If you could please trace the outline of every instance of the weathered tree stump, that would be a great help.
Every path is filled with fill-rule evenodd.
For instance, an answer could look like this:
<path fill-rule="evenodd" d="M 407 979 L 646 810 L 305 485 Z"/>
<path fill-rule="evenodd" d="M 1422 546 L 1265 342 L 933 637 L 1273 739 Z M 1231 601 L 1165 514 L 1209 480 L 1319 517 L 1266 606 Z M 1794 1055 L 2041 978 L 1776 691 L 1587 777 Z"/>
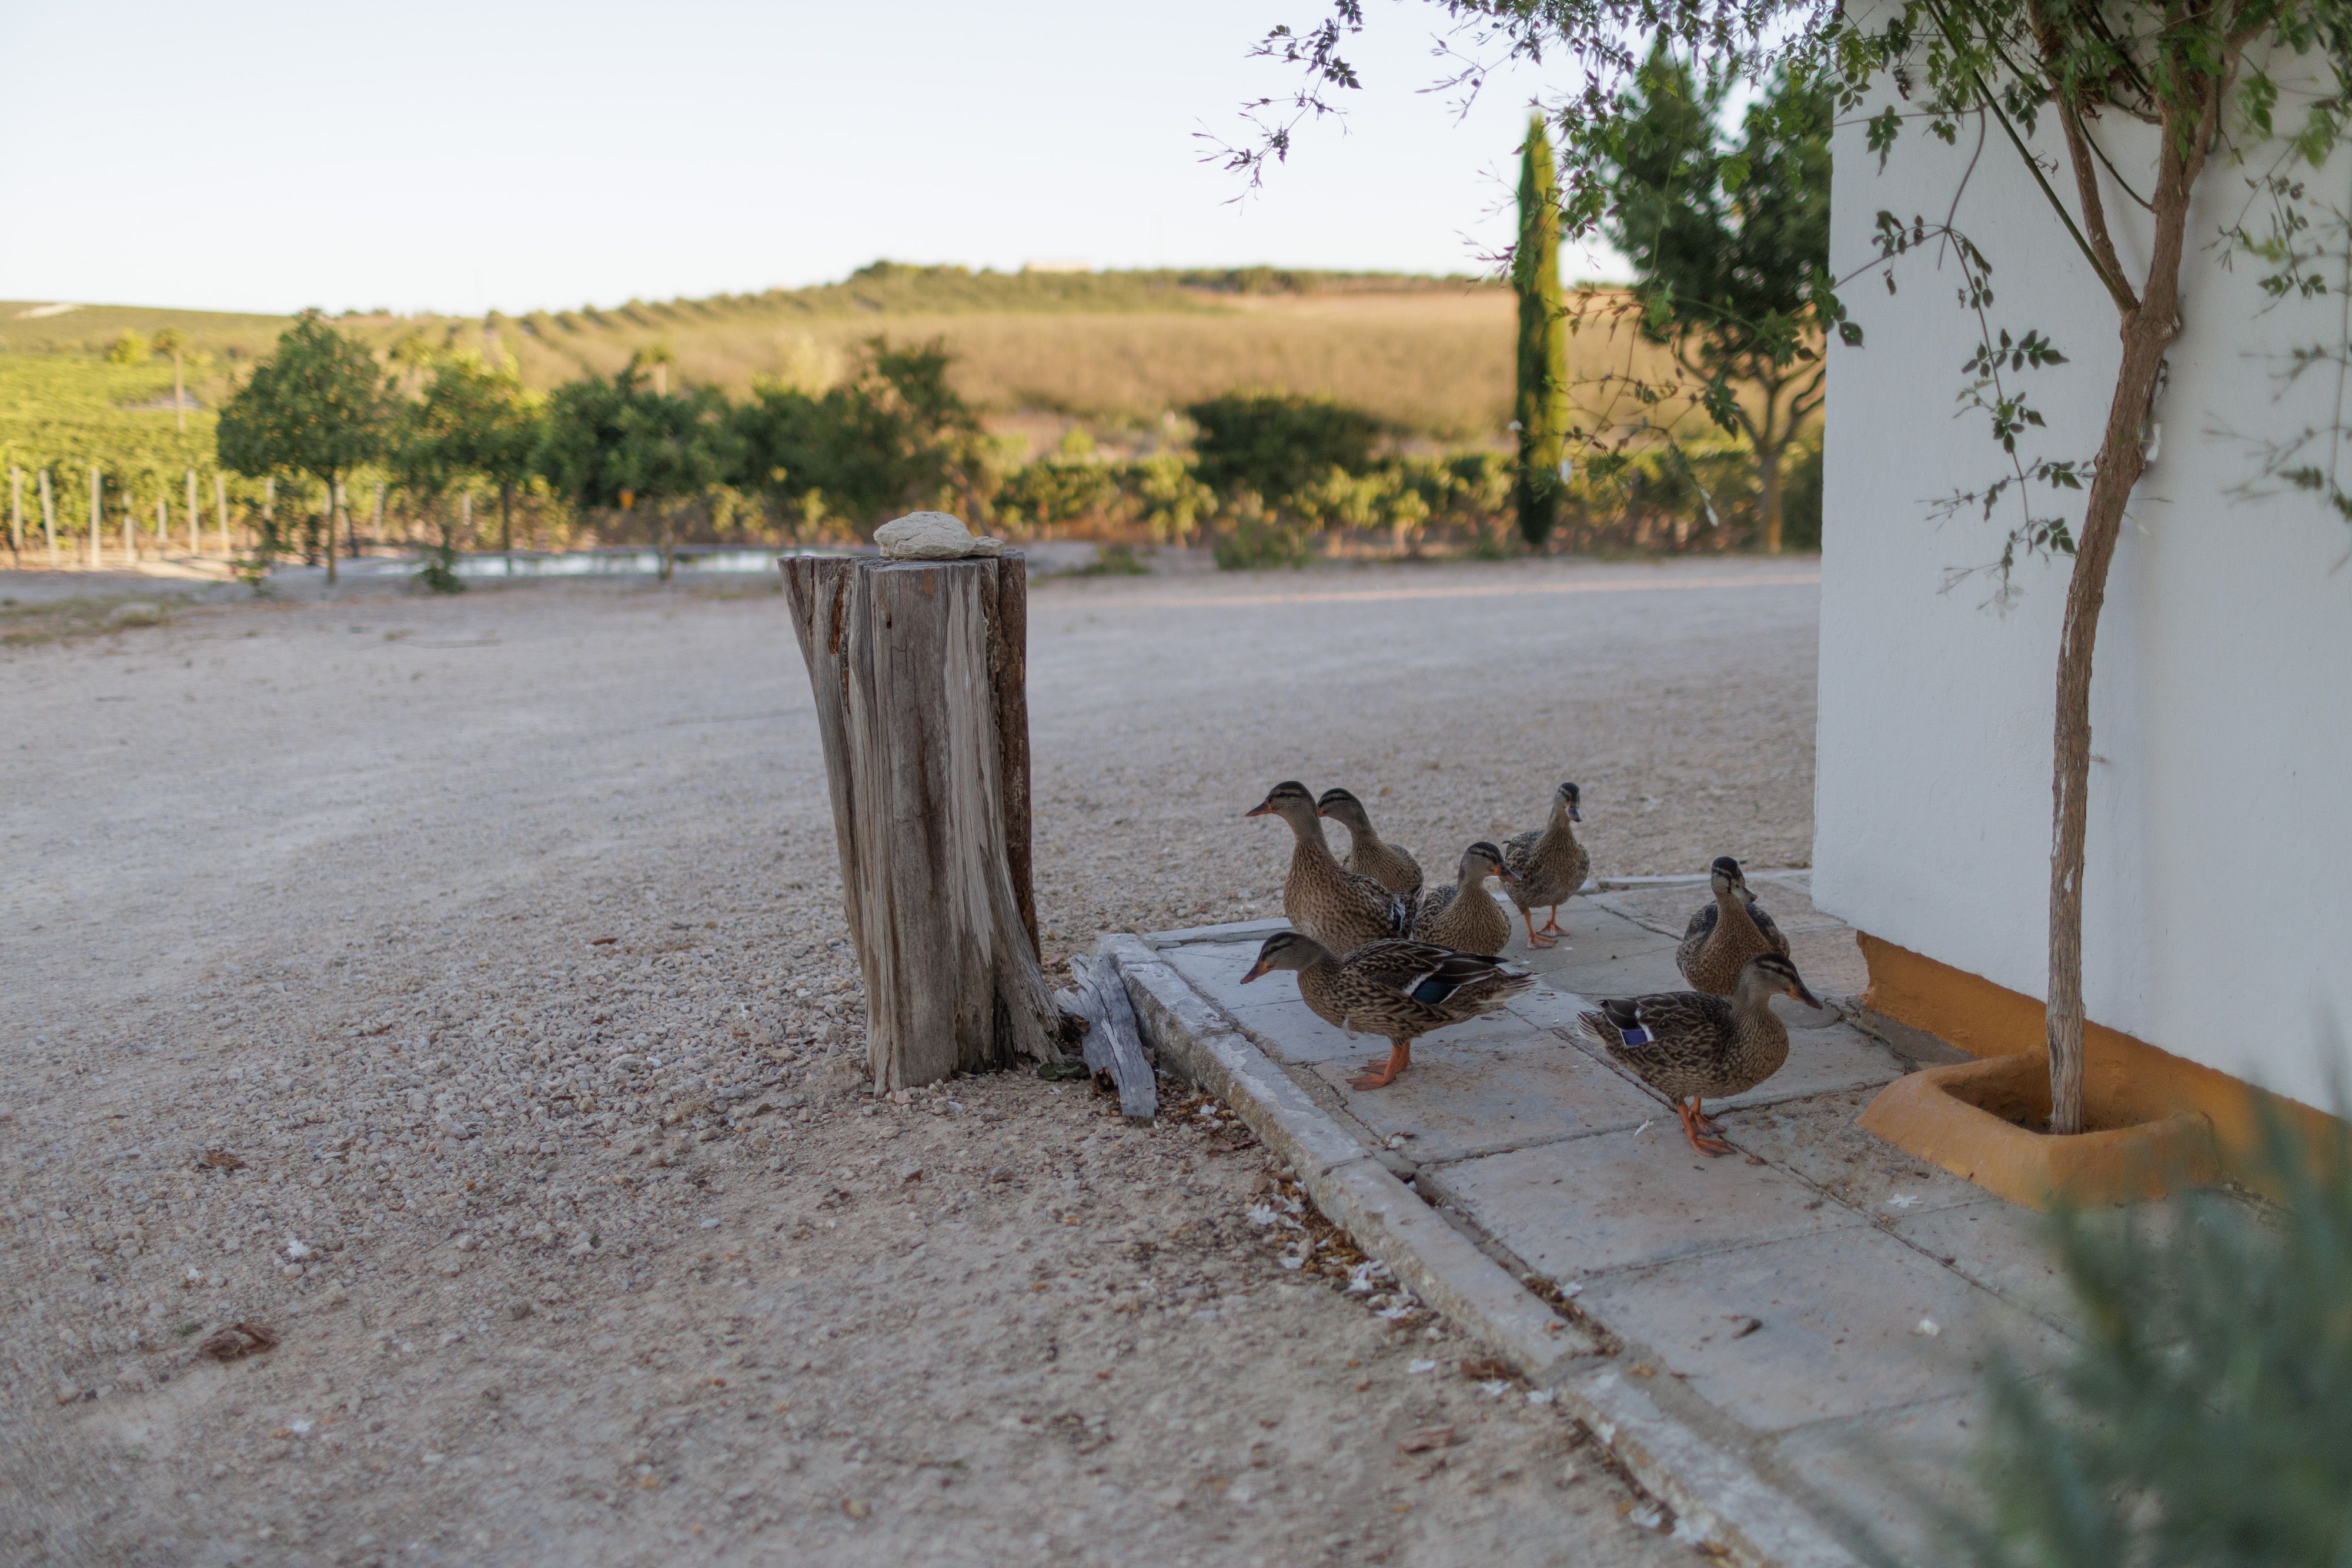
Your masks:
<path fill-rule="evenodd" d="M 828 775 L 848 922 L 866 987 L 869 1055 L 877 1091 L 936 1082 L 955 1071 L 1003 1067 L 1022 1057 L 1058 1061 L 1057 1016 L 1039 966 L 1031 869 L 1029 761 L 1025 690 L 1025 565 L 1018 555 L 939 561 L 803 557 L 782 562 L 791 614 L 812 682 Z"/>

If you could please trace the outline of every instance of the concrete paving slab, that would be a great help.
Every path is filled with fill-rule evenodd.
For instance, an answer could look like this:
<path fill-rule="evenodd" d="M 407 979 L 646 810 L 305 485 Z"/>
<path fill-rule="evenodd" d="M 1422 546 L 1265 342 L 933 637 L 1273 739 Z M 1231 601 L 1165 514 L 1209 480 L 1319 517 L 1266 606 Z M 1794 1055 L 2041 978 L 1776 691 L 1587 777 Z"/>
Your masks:
<path fill-rule="evenodd" d="M 1886 1557 L 1922 1568 L 1961 1560 L 1963 1554 L 1937 1534 L 1932 1520 L 1935 1510 L 1964 1511 L 1977 1500 L 1969 1455 L 1984 1424 L 1981 1407 L 1973 1395 L 1937 1400 L 1894 1412 L 1821 1422 L 1777 1436 L 1765 1464 L 1822 1511 L 1877 1546 Z"/>
<path fill-rule="evenodd" d="M 1878 1092 L 1873 1087 L 1727 1113 L 1721 1120 L 1734 1144 L 1819 1186 L 1833 1198 L 1866 1215 L 1897 1217 L 1984 1201 L 1984 1189 L 1919 1160 L 1857 1126 L 1854 1120 Z"/>
<path fill-rule="evenodd" d="M 1905 1216 L 1893 1219 L 1891 1231 L 1946 1265 L 2018 1307 L 2070 1329 L 2080 1323 L 2080 1311 L 2068 1291 L 2050 1239 L 2047 1217 L 1993 1197 Z"/>
<path fill-rule="evenodd" d="M 1449 1041 L 1441 1034 L 1415 1046 L 1411 1071 L 1388 1088 L 1359 1092 L 1347 1086 L 1360 1064 L 1346 1060 L 1319 1062 L 1313 1071 L 1338 1092 L 1347 1110 L 1382 1142 L 1401 1134 L 1408 1139 L 1401 1152 L 1417 1163 L 1441 1162 L 1615 1129 L 1630 1129 L 1661 1115 L 1660 1103 L 1587 1056 L 1546 1034 L 1547 1049 L 1528 1051 L 1515 1040 L 1507 1050 L 1478 1040 Z"/>
<path fill-rule="evenodd" d="M 1647 1130 L 1605 1133 L 1423 1170 L 1418 1186 L 1457 1208 L 1528 1264 L 1565 1284 L 1608 1270 L 1642 1267 L 1680 1257 L 1863 1223 L 1856 1215 L 1824 1199 L 1805 1184 L 1759 1162 L 1702 1156 L 1689 1148 L 1674 1116 L 1661 1107 Z"/>
<path fill-rule="evenodd" d="M 1990 1349 L 1997 1340 L 2030 1366 L 2049 1364 L 2064 1352 L 2064 1336 L 1873 1226 L 1848 1227 L 1604 1275 L 1589 1282 L 1580 1304 L 1618 1332 L 1651 1349 L 1691 1391 L 1759 1433 L 1963 1395 L 1975 1388 Z"/>

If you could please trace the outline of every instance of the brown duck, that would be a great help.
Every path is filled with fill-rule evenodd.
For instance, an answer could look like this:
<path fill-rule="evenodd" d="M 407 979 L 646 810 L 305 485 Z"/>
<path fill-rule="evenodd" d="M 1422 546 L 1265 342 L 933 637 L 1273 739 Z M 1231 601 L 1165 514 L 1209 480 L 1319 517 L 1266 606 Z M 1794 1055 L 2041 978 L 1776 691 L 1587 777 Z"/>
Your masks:
<path fill-rule="evenodd" d="M 1517 834 L 1503 844 L 1505 863 L 1517 880 L 1507 884 L 1508 895 L 1523 913 L 1530 948 L 1550 948 L 1563 933 L 1557 924 L 1557 906 L 1581 888 L 1590 868 L 1590 855 L 1576 840 L 1572 824 L 1580 820 L 1579 785 L 1565 781 L 1554 793 L 1549 818 L 1545 828 Z M 1538 905 L 1549 907 L 1548 923 L 1539 934 L 1533 925 L 1531 910 Z"/>
<path fill-rule="evenodd" d="M 1503 862 L 1502 852 L 1491 842 L 1482 841 L 1470 843 L 1461 860 L 1455 883 L 1425 890 L 1415 914 L 1413 937 L 1461 951 L 1491 956 L 1501 952 L 1511 936 L 1507 915 L 1484 888 L 1486 877 L 1497 875 L 1507 886 L 1518 879 Z"/>
<path fill-rule="evenodd" d="M 1769 915 L 1755 904 L 1738 861 L 1727 855 L 1714 860 L 1710 874 L 1715 901 L 1694 912 L 1676 954 L 1677 967 L 1696 990 L 1717 996 L 1730 996 L 1748 959 L 1766 951 L 1788 957 L 1791 948 Z"/>
<path fill-rule="evenodd" d="M 1325 839 L 1314 797 L 1296 780 L 1276 784 L 1262 803 L 1244 815 L 1280 815 L 1295 833 L 1294 852 L 1284 886 L 1284 911 L 1295 928 L 1338 953 L 1346 954 L 1369 942 L 1409 935 L 1412 900 L 1391 892 L 1378 882 L 1348 870 L 1334 858 Z"/>
<path fill-rule="evenodd" d="M 1732 1153 L 1719 1125 L 1703 1113 L 1703 1098 L 1738 1094 L 1763 1082 L 1782 1067 L 1789 1053 L 1788 1030 L 1768 1004 L 1773 995 L 1787 994 L 1812 1008 L 1822 1007 L 1787 958 L 1769 952 L 1748 959 L 1729 998 L 1696 992 L 1676 992 L 1601 1000 L 1598 1009 L 1579 1015 L 1583 1034 L 1653 1087 L 1672 1099 L 1692 1147 L 1710 1155 Z"/>
<path fill-rule="evenodd" d="M 1385 841 L 1374 831 L 1363 805 L 1349 789 L 1337 788 L 1327 790 L 1317 802 L 1319 815 L 1340 822 L 1350 834 L 1350 850 L 1345 863 L 1348 869 L 1376 881 L 1391 893 L 1411 895 L 1422 889 L 1424 876 L 1413 855 L 1401 847 Z"/>
<path fill-rule="evenodd" d="M 1387 1037 L 1392 1048 L 1386 1062 L 1350 1081 L 1360 1091 L 1385 1087 L 1410 1065 L 1410 1045 L 1420 1036 L 1484 1014 L 1533 983 L 1533 977 L 1485 956 L 1455 951 L 1424 942 L 1378 940 L 1340 957 L 1317 940 L 1296 932 L 1278 932 L 1265 940 L 1255 967 L 1242 978 L 1245 985 L 1276 969 L 1296 970 L 1302 999 L 1319 1018 L 1350 1033 L 1360 1030 Z"/>

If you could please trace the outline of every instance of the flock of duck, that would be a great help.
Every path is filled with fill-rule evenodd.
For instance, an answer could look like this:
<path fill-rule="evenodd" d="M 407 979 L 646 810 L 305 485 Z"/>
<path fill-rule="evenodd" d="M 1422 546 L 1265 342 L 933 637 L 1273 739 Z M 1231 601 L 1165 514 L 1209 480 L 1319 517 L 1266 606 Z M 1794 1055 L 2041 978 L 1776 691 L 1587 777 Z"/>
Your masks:
<path fill-rule="evenodd" d="M 1302 999 L 1316 1015 L 1350 1033 L 1361 1029 L 1391 1041 L 1390 1057 L 1350 1082 L 1359 1091 L 1386 1087 L 1409 1067 L 1412 1042 L 1423 1034 L 1486 1014 L 1535 982 L 1533 976 L 1498 958 L 1514 936 L 1508 917 L 1483 884 L 1495 876 L 1522 916 L 1531 949 L 1558 945 L 1558 906 L 1583 885 L 1591 862 L 1575 833 L 1581 791 L 1570 781 L 1554 791 L 1546 825 L 1496 843 L 1475 841 L 1463 852 L 1454 883 L 1428 888 L 1412 854 L 1379 837 L 1360 800 L 1342 788 L 1315 797 L 1298 781 L 1283 781 L 1244 816 L 1279 815 L 1296 841 L 1282 895 L 1291 928 L 1267 938 L 1244 984 L 1278 969 L 1296 972 Z M 1693 913 L 1675 958 L 1692 990 L 1604 999 L 1579 1018 L 1585 1036 L 1673 1102 L 1691 1146 L 1709 1155 L 1733 1152 L 1702 1102 L 1741 1092 L 1771 1076 L 1788 1059 L 1789 1036 L 1768 1003 L 1781 993 L 1820 1009 L 1790 961 L 1789 942 L 1749 891 L 1737 860 L 1725 855 L 1711 864 L 1712 901 Z M 1345 863 L 1330 852 L 1322 819 L 1339 821 L 1351 837 Z M 1549 914 L 1541 929 L 1531 917 L 1538 906 Z"/>

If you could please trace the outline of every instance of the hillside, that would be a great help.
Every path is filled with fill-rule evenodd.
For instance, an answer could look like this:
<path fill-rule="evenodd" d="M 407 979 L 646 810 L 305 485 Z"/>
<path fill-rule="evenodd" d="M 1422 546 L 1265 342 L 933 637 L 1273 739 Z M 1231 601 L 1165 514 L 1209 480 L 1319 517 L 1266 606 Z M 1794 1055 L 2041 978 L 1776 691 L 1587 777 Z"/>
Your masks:
<path fill-rule="evenodd" d="M 957 354 L 960 389 L 1007 429 L 1041 418 L 1083 420 L 1111 432 L 1158 422 L 1167 412 L 1200 397 L 1244 387 L 1275 387 L 1340 397 L 1408 430 L 1443 440 L 1497 441 L 1509 417 L 1514 301 L 1507 289 L 1480 279 L 1241 269 L 1194 272 L 1006 273 L 877 263 L 839 283 L 799 289 L 478 319 L 351 314 L 338 323 L 386 350 L 413 334 L 436 346 L 487 347 L 513 355 L 526 381 L 540 386 L 619 369 L 635 350 L 662 343 L 676 355 L 675 377 L 741 394 L 757 376 L 816 387 L 836 379 L 864 339 L 943 339 Z M 6 438 L 24 445 L 31 433 L 20 422 L 65 387 L 55 373 L 33 376 L 27 361 L 79 362 L 105 374 L 76 395 L 115 410 L 169 392 L 169 365 L 106 366 L 102 356 L 120 335 L 174 327 L 190 340 L 190 390 L 209 410 L 234 368 L 268 353 L 286 318 L 119 306 L 55 306 L 0 301 L 0 404 L 8 404 Z M 1597 341 L 1578 357 L 1622 358 Z M 169 409 L 116 417 L 170 420 Z"/>

